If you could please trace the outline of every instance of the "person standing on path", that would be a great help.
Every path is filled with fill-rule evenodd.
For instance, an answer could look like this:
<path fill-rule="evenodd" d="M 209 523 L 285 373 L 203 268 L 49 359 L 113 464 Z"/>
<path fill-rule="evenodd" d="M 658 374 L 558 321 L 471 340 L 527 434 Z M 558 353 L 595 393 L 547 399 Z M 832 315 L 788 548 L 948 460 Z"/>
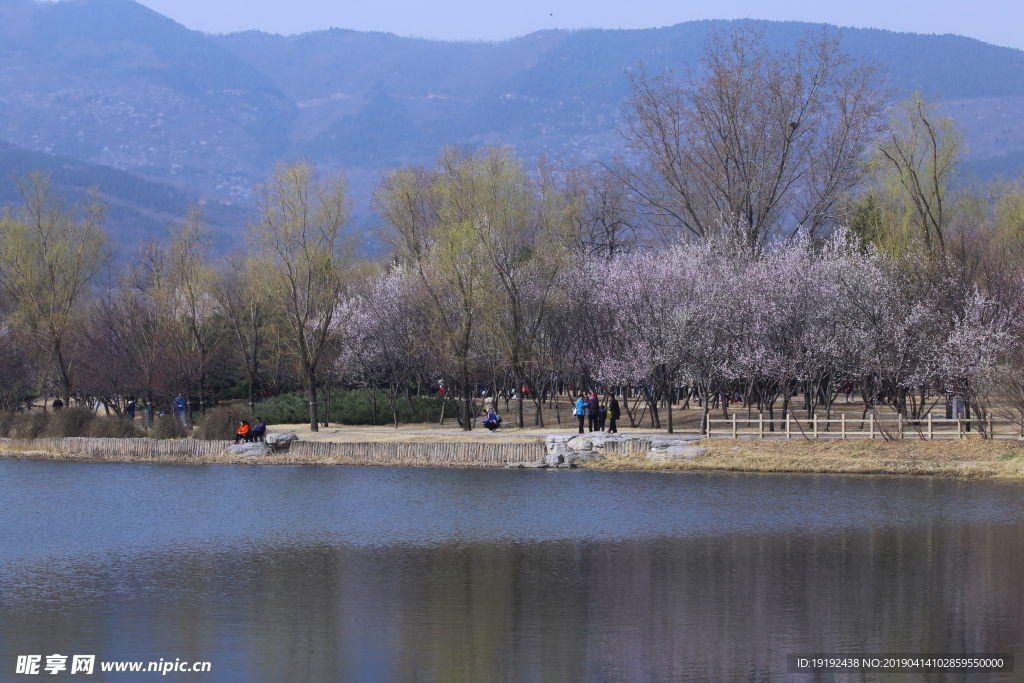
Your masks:
<path fill-rule="evenodd" d="M 617 421 L 621 415 L 619 403 L 613 394 L 609 397 L 608 410 L 608 418 L 609 422 L 608 427 L 608 433 L 618 433 L 617 426 Z"/>
<path fill-rule="evenodd" d="M 176 417 L 181 421 L 183 425 L 187 427 L 186 414 L 187 402 L 179 392 L 173 401 L 173 409 Z"/>
<path fill-rule="evenodd" d="M 575 405 L 574 414 L 577 416 L 579 425 L 579 434 L 584 434 L 584 421 L 586 413 L 586 404 L 582 396 L 578 397 Z"/>
<path fill-rule="evenodd" d="M 587 411 L 589 432 L 593 432 L 597 429 L 600 407 L 599 402 L 595 394 L 592 393 L 587 403 Z"/>

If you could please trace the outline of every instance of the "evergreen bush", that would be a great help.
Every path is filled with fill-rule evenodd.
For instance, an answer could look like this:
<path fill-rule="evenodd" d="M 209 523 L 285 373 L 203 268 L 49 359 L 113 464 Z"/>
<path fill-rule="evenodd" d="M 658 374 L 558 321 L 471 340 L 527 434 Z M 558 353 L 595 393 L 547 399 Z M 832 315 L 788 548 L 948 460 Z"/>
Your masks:
<path fill-rule="evenodd" d="M 376 421 L 374 421 L 372 405 L 366 391 L 361 389 L 336 389 L 330 393 L 330 423 L 347 425 L 384 425 L 393 424 L 393 417 L 386 393 L 382 391 L 376 392 L 377 408 Z M 302 392 L 291 392 L 262 400 L 257 404 L 255 413 L 262 416 L 268 424 L 300 424 L 309 422 L 309 408 L 307 395 Z M 411 398 L 416 410 L 415 415 L 405 397 L 400 397 L 397 406 L 399 423 L 412 423 L 438 421 L 441 409 L 441 400 L 437 397 L 415 397 Z M 318 408 L 321 412 L 327 408 L 326 396 L 322 394 L 318 398 Z"/>

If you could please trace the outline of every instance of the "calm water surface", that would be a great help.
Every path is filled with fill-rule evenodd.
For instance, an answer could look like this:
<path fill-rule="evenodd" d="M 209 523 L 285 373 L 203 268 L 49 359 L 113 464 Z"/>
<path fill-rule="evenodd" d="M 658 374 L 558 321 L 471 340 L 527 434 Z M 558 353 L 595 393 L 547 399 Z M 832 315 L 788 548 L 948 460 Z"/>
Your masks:
<path fill-rule="evenodd" d="M 209 660 L 211 674 L 113 674 L 39 676 L 46 680 L 141 680 L 412 682 L 578 682 L 888 680 L 907 681 L 1022 680 L 1021 675 L 809 675 L 785 673 L 787 652 L 1016 652 L 1024 666 L 1024 484 L 927 478 L 313 467 L 193 467 L 0 460 L 0 680 L 33 680 L 14 675 L 16 654 L 96 654 L 99 660 Z"/>

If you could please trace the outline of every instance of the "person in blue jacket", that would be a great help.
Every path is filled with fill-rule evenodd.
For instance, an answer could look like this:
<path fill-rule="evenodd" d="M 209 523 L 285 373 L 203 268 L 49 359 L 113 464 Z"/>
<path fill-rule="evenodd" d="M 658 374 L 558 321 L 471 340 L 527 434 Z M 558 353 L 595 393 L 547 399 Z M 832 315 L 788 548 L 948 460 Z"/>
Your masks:
<path fill-rule="evenodd" d="M 491 432 L 495 431 L 500 425 L 502 421 L 501 417 L 492 411 L 488 411 L 486 418 L 482 423 Z"/>
<path fill-rule="evenodd" d="M 580 397 L 578 397 L 575 405 L 574 414 L 577 417 L 579 425 L 579 434 L 584 434 L 584 423 L 586 416 L 586 410 L 587 404 L 581 395 Z"/>
<path fill-rule="evenodd" d="M 187 403 L 180 393 L 173 399 L 173 407 L 175 416 L 180 419 L 183 425 L 187 426 L 186 417 L 186 413 Z"/>

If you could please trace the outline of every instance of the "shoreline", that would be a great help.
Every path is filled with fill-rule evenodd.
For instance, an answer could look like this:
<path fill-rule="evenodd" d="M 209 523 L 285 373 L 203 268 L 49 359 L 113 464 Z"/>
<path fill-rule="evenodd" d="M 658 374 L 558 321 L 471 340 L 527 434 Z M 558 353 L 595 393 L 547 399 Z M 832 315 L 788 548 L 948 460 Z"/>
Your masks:
<path fill-rule="evenodd" d="M 575 469 L 601 471 L 712 471 L 778 473 L 921 475 L 1024 480 L 1024 442 L 1001 440 L 922 441 L 869 441 L 865 440 L 829 441 L 702 439 L 689 443 L 706 451 L 692 458 L 677 460 L 650 460 L 644 452 L 607 452 L 600 458 L 574 464 Z M 526 439 L 524 434 L 511 443 L 488 441 L 429 442 L 401 441 L 300 441 L 297 450 L 267 455 L 235 455 L 226 452 L 227 443 L 180 441 L 167 443 L 181 453 L 155 454 L 153 443 L 134 446 L 126 440 L 71 439 L 43 444 L 0 440 L 0 458 L 94 462 L 130 462 L 176 464 L 281 465 L 500 468 L 536 466 L 533 453 L 544 453 L 543 441 L 538 438 Z M 477 459 L 466 453 L 481 454 Z"/>

